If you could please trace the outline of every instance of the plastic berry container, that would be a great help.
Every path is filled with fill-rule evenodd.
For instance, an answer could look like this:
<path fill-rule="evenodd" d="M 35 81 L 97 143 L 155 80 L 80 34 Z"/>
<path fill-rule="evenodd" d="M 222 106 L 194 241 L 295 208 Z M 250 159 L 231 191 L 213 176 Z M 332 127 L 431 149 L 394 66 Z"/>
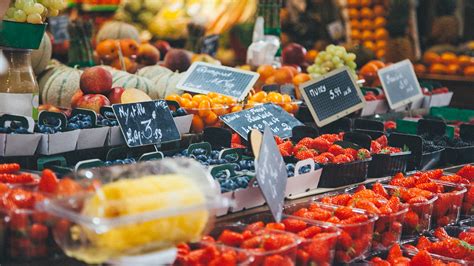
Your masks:
<path fill-rule="evenodd" d="M 352 214 L 357 215 L 365 215 L 368 219 L 362 222 L 358 222 L 347 224 L 334 223 L 322 221 L 322 222 L 340 229 L 340 234 L 337 241 L 335 251 L 335 262 L 340 263 L 350 263 L 365 257 L 370 250 L 374 228 L 375 221 L 379 218 L 377 215 L 359 209 L 351 208 Z M 310 210 L 315 207 L 329 212 L 332 218 L 335 216 L 335 211 L 341 206 L 323 204 L 318 202 L 314 198 L 307 202 L 298 203 L 285 206 L 284 210 L 284 214 L 291 218 L 300 219 L 310 222 L 319 221 L 314 219 L 314 217 L 307 217 L 303 218 L 299 216 L 298 212 L 302 212 L 302 210 Z"/>
<path fill-rule="evenodd" d="M 158 161 L 152 161 L 135 164 L 89 169 L 78 172 L 75 177 L 79 186 L 84 189 L 70 196 L 47 199 L 36 207 L 46 212 L 62 223 L 62 227 L 53 230 L 54 238 L 67 255 L 89 263 L 100 263 L 123 256 L 139 255 L 172 247 L 181 242 L 197 241 L 214 225 L 215 210 L 229 205 L 228 199 L 222 197 L 218 186 L 206 169 L 194 160 L 181 158 L 177 159 L 165 159 Z"/>
<path fill-rule="evenodd" d="M 472 217 L 474 214 L 474 184 L 472 183 L 468 184 L 465 184 L 464 187 L 465 187 L 467 191 L 464 198 L 462 205 L 461 212 L 461 217 Z"/>
<path fill-rule="evenodd" d="M 433 209 L 432 222 L 432 228 L 454 224 L 458 222 L 460 215 L 463 202 L 467 189 L 461 185 L 457 185 L 450 183 L 439 181 L 434 181 L 435 182 L 443 186 L 443 192 L 437 194 L 438 198 L 434 203 Z"/>
<path fill-rule="evenodd" d="M 200 242 L 187 244 L 180 244 L 177 246 L 178 254 L 173 266 L 186 266 L 201 263 L 201 265 L 223 265 L 246 266 L 251 265 L 254 260 L 253 255 L 244 250 L 216 243 L 214 239 L 209 237 L 204 237 Z"/>
<path fill-rule="evenodd" d="M 296 261 L 298 246 L 303 242 L 302 238 L 292 233 L 278 230 L 262 228 L 248 229 L 246 224 L 238 223 L 234 223 L 232 224 L 222 224 L 215 227 L 210 234 L 210 235 L 216 239 L 217 243 L 227 245 L 248 252 L 253 257 L 253 261 L 249 264 L 252 266 L 267 265 L 296 265 Z M 241 243 L 236 242 L 232 245 L 225 243 L 224 236 L 224 232 L 234 232 L 244 235 L 248 234 L 250 236 L 245 236 Z M 271 243 L 273 239 L 282 239 L 282 238 L 286 239 L 284 245 L 273 246 L 279 243 Z"/>
<path fill-rule="evenodd" d="M 337 239 L 340 234 L 340 230 L 332 225 L 317 221 L 306 221 L 303 219 L 283 215 L 282 220 L 277 226 L 283 225 L 285 231 L 294 233 L 303 238 L 301 243 L 298 247 L 296 261 L 297 265 L 332 265 L 334 258 Z M 261 213 L 263 214 L 253 215 L 240 220 L 239 222 L 242 222 L 250 227 L 254 227 L 261 224 L 262 228 L 269 226 L 270 227 L 275 225 L 275 221 L 273 217 L 270 213 Z"/>

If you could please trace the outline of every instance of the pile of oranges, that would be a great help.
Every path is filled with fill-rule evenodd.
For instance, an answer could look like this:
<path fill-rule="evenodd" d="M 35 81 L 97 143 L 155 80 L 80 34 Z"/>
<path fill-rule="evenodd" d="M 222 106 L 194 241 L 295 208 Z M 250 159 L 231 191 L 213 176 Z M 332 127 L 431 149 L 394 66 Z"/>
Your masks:
<path fill-rule="evenodd" d="M 387 15 L 387 5 L 384 3 L 388 1 L 378 0 L 347 0 L 347 10 L 350 21 L 350 27 L 351 29 L 350 34 L 351 40 L 355 43 L 359 43 L 371 50 L 376 54 L 377 58 L 381 58 L 385 57 L 388 36 L 388 32 L 385 27 L 387 23 L 385 16 Z"/>
<path fill-rule="evenodd" d="M 311 79 L 310 75 L 306 73 L 300 73 L 299 69 L 295 67 L 291 66 L 283 66 L 278 69 L 271 65 L 262 65 L 258 67 L 257 72 L 260 74 L 258 83 L 262 86 L 263 85 L 277 84 L 281 85 L 288 84 L 292 84 L 296 87 L 305 82 Z M 299 95 L 297 95 L 297 98 L 300 98 Z"/>
<path fill-rule="evenodd" d="M 169 95 L 164 99 L 178 102 L 189 114 L 193 114 L 192 127 L 192 131 L 196 133 L 202 132 L 205 127 L 221 127 L 222 123 L 219 118 L 219 116 L 234 112 L 242 111 L 243 107 L 242 104 L 237 103 L 236 100 L 231 97 L 211 92 L 206 95 L 202 94 L 192 95 L 188 93 L 185 93 L 180 96 L 176 94 Z"/>
<path fill-rule="evenodd" d="M 474 76 L 474 57 L 466 55 L 461 55 L 457 56 L 455 53 L 449 52 L 445 52 L 441 54 L 436 53 L 431 51 L 426 51 L 423 56 L 423 64 L 415 64 L 415 70 L 418 74 L 423 73 L 455 75 Z"/>
<path fill-rule="evenodd" d="M 246 104 L 245 105 L 245 109 L 251 108 L 258 104 L 269 103 L 273 103 L 281 107 L 289 113 L 294 114 L 299 110 L 299 102 L 294 102 L 290 96 L 286 94 L 282 94 L 278 92 L 270 92 L 268 93 L 264 91 L 261 91 L 254 94 L 250 94 Z"/>

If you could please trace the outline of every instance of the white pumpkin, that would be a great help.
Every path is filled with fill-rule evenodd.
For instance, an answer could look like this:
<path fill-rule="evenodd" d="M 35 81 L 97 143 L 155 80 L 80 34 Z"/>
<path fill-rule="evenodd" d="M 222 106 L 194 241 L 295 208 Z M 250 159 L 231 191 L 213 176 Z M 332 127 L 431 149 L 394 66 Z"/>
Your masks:
<path fill-rule="evenodd" d="M 52 46 L 51 41 L 48 35 L 45 33 L 40 44 L 39 48 L 35 50 L 32 50 L 31 57 L 31 61 L 33 69 L 35 74 L 38 75 L 44 71 L 52 57 Z"/>
<path fill-rule="evenodd" d="M 146 78 L 133 74 L 123 71 L 114 69 L 110 67 L 105 68 L 110 71 L 112 75 L 113 81 L 113 87 L 121 87 L 126 89 L 129 88 L 134 88 L 142 91 L 146 93 L 153 99 L 157 99 L 161 96 L 157 92 L 153 90 L 153 82 Z"/>
<path fill-rule="evenodd" d="M 62 65 L 48 70 L 43 76 L 39 78 L 39 83 L 41 99 L 43 104 L 51 104 L 59 107 L 70 108 L 71 102 L 72 97 L 79 87 L 80 81 L 80 77 L 83 71 Z"/>
<path fill-rule="evenodd" d="M 153 90 L 157 91 L 158 94 L 163 98 L 171 94 L 177 94 L 179 95 L 183 93 L 183 91 L 176 88 L 176 86 L 179 81 L 183 76 L 183 73 L 176 73 L 170 72 L 172 73 L 163 73 L 153 79 L 152 80 L 154 84 L 154 86 Z"/>
<path fill-rule="evenodd" d="M 153 80 L 159 76 L 166 73 L 171 73 L 173 72 L 169 69 L 165 67 L 158 65 L 154 65 L 152 66 L 147 66 L 140 69 L 137 73 L 137 75 L 148 78 L 148 79 Z"/>
<path fill-rule="evenodd" d="M 133 39 L 140 43 L 139 33 L 137 29 L 133 25 L 123 22 L 115 21 L 111 21 L 106 23 L 102 26 L 98 32 L 96 39 L 98 43 L 104 40 L 109 39 Z"/>

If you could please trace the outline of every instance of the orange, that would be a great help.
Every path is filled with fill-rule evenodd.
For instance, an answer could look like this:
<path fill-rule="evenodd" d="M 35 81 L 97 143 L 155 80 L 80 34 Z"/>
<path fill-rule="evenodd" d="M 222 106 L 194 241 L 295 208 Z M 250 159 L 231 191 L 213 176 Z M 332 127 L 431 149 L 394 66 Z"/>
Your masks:
<path fill-rule="evenodd" d="M 374 37 L 377 40 L 386 40 L 388 37 L 388 31 L 386 29 L 382 28 L 377 28 L 379 29 L 376 29 Z"/>
<path fill-rule="evenodd" d="M 193 108 L 193 104 L 192 101 L 186 98 L 181 98 L 180 105 L 185 108 Z"/>
<path fill-rule="evenodd" d="M 263 81 L 265 81 L 268 77 L 272 76 L 275 72 L 275 68 L 271 65 L 262 65 L 258 67 L 257 72 L 260 76 L 259 79 Z"/>
<path fill-rule="evenodd" d="M 376 74 L 379 68 L 378 69 L 377 65 L 369 62 L 361 68 L 359 72 L 363 76 L 373 75 Z"/>
<path fill-rule="evenodd" d="M 467 76 L 474 76 L 474 66 L 469 66 L 465 68 L 463 72 L 464 75 Z"/>
<path fill-rule="evenodd" d="M 385 63 L 379 60 L 373 60 L 368 63 L 371 64 L 372 64 L 376 66 L 378 70 L 379 69 L 383 68 L 387 65 Z"/>
<path fill-rule="evenodd" d="M 181 106 L 181 97 L 179 95 L 175 94 L 172 94 L 167 96 L 166 95 L 165 100 L 174 101 L 178 102 Z"/>
<path fill-rule="evenodd" d="M 217 103 L 219 104 L 212 104 L 212 111 L 218 116 L 219 116 L 223 115 L 227 113 L 227 109 L 224 105 Z"/>
<path fill-rule="evenodd" d="M 283 102 L 283 98 L 281 94 L 277 92 L 271 92 L 267 95 L 267 99 L 269 102 L 276 103 L 281 103 Z"/>
<path fill-rule="evenodd" d="M 360 4 L 360 0 L 348 0 L 347 3 L 348 6 L 353 8 L 357 8 Z"/>
<path fill-rule="evenodd" d="M 261 91 L 259 92 L 254 95 L 250 97 L 250 100 L 257 102 L 261 102 L 267 97 L 267 93 L 265 91 Z"/>
<path fill-rule="evenodd" d="M 356 29 L 352 30 L 351 31 L 351 39 L 354 40 L 360 40 L 362 36 L 361 35 L 360 31 Z"/>
<path fill-rule="evenodd" d="M 358 19 L 360 15 L 359 12 L 359 10 L 355 8 L 349 8 L 348 10 L 348 14 L 350 19 Z"/>
<path fill-rule="evenodd" d="M 252 108 L 257 104 L 259 104 L 253 101 L 249 100 L 248 100 L 246 104 L 245 103 L 245 108 L 243 109 L 247 109 Z"/>
<path fill-rule="evenodd" d="M 460 66 L 457 64 L 451 64 L 446 67 L 446 74 L 450 75 L 454 75 L 458 74 L 461 70 Z"/>
<path fill-rule="evenodd" d="M 308 51 L 305 56 L 305 61 L 310 64 L 313 64 L 318 54 L 318 51 L 313 49 L 312 49 Z"/>
<path fill-rule="evenodd" d="M 190 93 L 185 93 L 181 95 L 182 98 L 186 98 L 187 99 L 192 100 L 192 96 L 193 97 Z"/>
<path fill-rule="evenodd" d="M 357 21 L 359 20 L 354 19 L 350 21 L 351 29 L 359 29 L 361 26 L 361 22 Z"/>
<path fill-rule="evenodd" d="M 299 72 L 299 70 L 295 67 L 286 65 L 284 66 L 283 66 L 279 69 L 287 69 L 291 71 L 293 75 L 294 76 L 298 74 Z"/>
<path fill-rule="evenodd" d="M 222 99 L 224 104 L 228 105 L 232 105 L 236 103 L 235 99 L 231 97 L 223 95 L 224 96 L 221 96 Z"/>
<path fill-rule="evenodd" d="M 212 99 L 220 96 L 219 95 L 219 94 L 214 92 L 211 92 L 207 93 L 207 96 Z"/>
<path fill-rule="evenodd" d="M 199 109 L 198 114 L 200 115 L 198 116 L 204 117 L 208 116 L 211 111 L 211 105 L 209 100 L 204 100 L 200 102 L 198 107 Z"/>
<path fill-rule="evenodd" d="M 211 98 L 211 100 L 210 98 L 211 104 L 225 104 L 224 100 L 220 97 L 214 97 L 216 98 Z"/>
<path fill-rule="evenodd" d="M 368 19 L 364 19 L 363 21 L 362 19 L 361 25 L 361 29 L 364 30 L 372 30 L 374 27 L 373 21 Z"/>
<path fill-rule="evenodd" d="M 303 83 L 311 79 L 309 75 L 305 73 L 301 73 L 297 75 L 293 78 L 293 83 L 294 85 L 298 85 Z"/>
<path fill-rule="evenodd" d="M 195 115 L 194 114 L 192 121 L 192 131 L 196 133 L 199 133 L 203 131 L 204 127 L 204 123 L 202 119 L 199 116 Z"/>
<path fill-rule="evenodd" d="M 423 61 L 424 63 L 429 65 L 442 62 L 441 61 L 441 58 L 437 53 L 429 51 L 428 51 L 424 53 L 423 57 Z"/>
<path fill-rule="evenodd" d="M 385 16 L 385 8 L 381 5 L 375 5 L 373 9 L 375 16 L 382 17 L 380 16 Z"/>
<path fill-rule="evenodd" d="M 198 95 L 194 95 L 192 98 L 192 100 L 199 103 L 203 101 L 210 101 L 209 97 L 205 95 L 201 94 L 196 94 Z"/>
<path fill-rule="evenodd" d="M 446 73 L 446 68 L 443 64 L 439 63 L 436 63 L 432 64 L 429 70 L 430 73 L 435 74 L 442 74 Z"/>
<path fill-rule="evenodd" d="M 366 41 L 363 43 L 363 47 L 364 46 L 368 49 L 369 49 L 373 51 L 375 50 L 375 44 L 371 41 Z"/>
<path fill-rule="evenodd" d="M 373 40 L 374 39 L 374 35 L 372 31 L 366 30 L 362 32 L 362 39 L 365 41 Z"/>
<path fill-rule="evenodd" d="M 282 102 L 285 103 L 291 103 L 292 101 L 291 96 L 287 94 L 283 94 L 282 97 Z"/>
<path fill-rule="evenodd" d="M 119 43 L 115 40 L 108 39 L 101 42 L 97 45 L 96 50 L 97 54 L 103 59 L 108 60 L 112 60 L 118 57 L 118 50 L 119 52 L 118 45 Z"/>
<path fill-rule="evenodd" d="M 292 83 L 293 75 L 292 71 L 287 68 L 282 67 L 282 68 L 277 70 L 275 73 L 274 77 L 274 81 L 278 84 L 285 84 Z"/>
<path fill-rule="evenodd" d="M 470 65 L 471 61 L 472 60 L 470 56 L 464 55 L 462 55 L 458 57 L 458 62 L 461 67 L 465 67 L 469 65 Z"/>
<path fill-rule="evenodd" d="M 242 105 L 237 105 L 232 107 L 230 112 L 237 112 L 242 111 L 243 108 Z"/>
<path fill-rule="evenodd" d="M 383 40 L 377 40 L 375 44 L 376 50 L 385 49 L 387 45 L 387 41 Z"/>
<path fill-rule="evenodd" d="M 276 83 L 275 76 L 272 76 L 270 77 L 265 80 L 265 84 L 267 85 L 274 84 Z"/>
<path fill-rule="evenodd" d="M 378 51 L 377 49 L 376 56 L 379 60 L 380 59 L 384 58 L 386 54 L 386 50 L 384 49 L 379 49 Z"/>
<path fill-rule="evenodd" d="M 133 39 L 121 39 L 120 42 L 120 46 L 123 56 L 130 57 L 135 56 L 138 54 L 139 44 Z"/>
<path fill-rule="evenodd" d="M 207 125 L 211 125 L 217 122 L 218 118 L 218 117 L 215 113 L 211 111 L 204 119 L 204 123 Z"/>
<path fill-rule="evenodd" d="M 441 54 L 441 62 L 446 65 L 453 64 L 457 63 L 457 58 L 456 54 L 455 54 L 451 52 L 443 52 L 445 53 Z"/>
<path fill-rule="evenodd" d="M 293 113 L 293 105 L 290 103 L 285 103 L 287 104 L 283 104 L 282 107 L 285 111 L 289 113 Z"/>
<path fill-rule="evenodd" d="M 423 74 L 427 72 L 427 69 L 425 65 L 421 64 L 415 64 L 414 67 L 415 73 L 418 74 Z"/>
<path fill-rule="evenodd" d="M 387 20 L 383 17 L 377 17 L 376 19 L 375 17 L 374 23 L 375 24 L 373 24 L 375 28 L 378 28 L 385 27 L 387 23 Z"/>
<path fill-rule="evenodd" d="M 360 5 L 364 7 L 368 7 L 372 5 L 372 0 L 361 0 L 360 3 Z"/>
<path fill-rule="evenodd" d="M 374 12 L 372 11 L 373 10 L 367 7 L 365 7 L 361 9 L 360 14 L 361 17 L 367 19 L 372 19 L 374 16 Z"/>

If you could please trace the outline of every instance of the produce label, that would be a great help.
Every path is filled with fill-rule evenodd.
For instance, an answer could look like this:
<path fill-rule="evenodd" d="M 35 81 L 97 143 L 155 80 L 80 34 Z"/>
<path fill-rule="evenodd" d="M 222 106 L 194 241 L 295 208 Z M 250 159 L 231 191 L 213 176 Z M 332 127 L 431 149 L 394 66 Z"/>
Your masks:
<path fill-rule="evenodd" d="M 177 88 L 191 92 L 207 94 L 207 93 L 212 92 L 218 93 L 235 98 L 240 101 L 244 99 L 259 77 L 258 73 L 238 69 L 229 67 L 221 66 L 200 62 L 193 63 L 184 76 L 177 84 Z"/>
<path fill-rule="evenodd" d="M 280 107 L 271 103 L 267 103 L 245 110 L 220 116 L 221 120 L 235 131 L 247 141 L 249 132 L 253 129 L 257 129 L 263 131 L 266 126 L 268 126 L 274 134 L 282 138 L 288 138 L 292 136 L 292 127 L 303 125 L 300 121 L 295 118 Z"/>
<path fill-rule="evenodd" d="M 114 104 L 112 107 L 121 129 L 123 135 L 126 142 L 129 147 L 134 147 L 148 145 L 159 145 L 163 143 L 180 140 L 180 135 L 168 106 L 164 100 L 156 100 L 158 101 L 153 101 L 125 104 Z"/>
<path fill-rule="evenodd" d="M 54 38 L 54 42 L 58 44 L 66 41 L 70 39 L 69 33 L 68 30 L 69 17 L 64 15 L 62 16 L 52 17 L 48 18 L 48 19 L 50 30 Z"/>
<path fill-rule="evenodd" d="M 213 34 L 215 35 L 212 35 L 206 36 L 202 38 L 201 49 L 200 48 L 201 54 L 207 54 L 213 56 L 215 56 L 217 52 L 218 48 L 219 35 Z"/>
<path fill-rule="evenodd" d="M 387 100 L 391 109 L 395 109 L 411 103 L 423 97 L 422 91 L 417 79 L 413 66 L 410 61 L 407 59 L 379 70 L 378 69 L 378 74 L 386 95 Z"/>
<path fill-rule="evenodd" d="M 256 160 L 256 179 L 273 216 L 277 222 L 281 221 L 284 199 L 288 176 L 285 164 L 274 138 L 271 127 L 265 126 L 262 143 L 260 147 L 259 157 Z"/>
<path fill-rule="evenodd" d="M 348 67 L 343 67 L 322 76 L 318 79 L 309 81 L 303 84 L 299 88 L 317 125 L 320 127 L 324 126 L 364 107 L 365 101 L 362 93 L 349 71 Z"/>

